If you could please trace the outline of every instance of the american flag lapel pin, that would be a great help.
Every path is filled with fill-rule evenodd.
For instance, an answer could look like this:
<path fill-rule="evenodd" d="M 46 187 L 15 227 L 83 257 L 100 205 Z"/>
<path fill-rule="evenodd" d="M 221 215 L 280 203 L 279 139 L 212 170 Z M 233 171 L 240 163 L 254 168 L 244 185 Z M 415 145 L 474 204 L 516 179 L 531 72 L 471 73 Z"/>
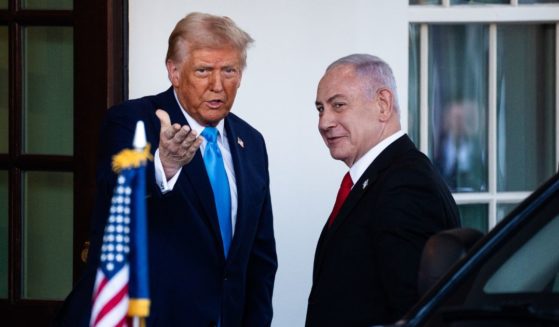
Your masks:
<path fill-rule="evenodd" d="M 362 185 L 362 189 L 364 189 L 368 186 L 369 180 L 370 179 L 366 179 L 363 183 Z"/>
<path fill-rule="evenodd" d="M 243 148 L 244 148 L 244 144 L 243 140 L 239 137 L 237 139 L 237 143 Z"/>

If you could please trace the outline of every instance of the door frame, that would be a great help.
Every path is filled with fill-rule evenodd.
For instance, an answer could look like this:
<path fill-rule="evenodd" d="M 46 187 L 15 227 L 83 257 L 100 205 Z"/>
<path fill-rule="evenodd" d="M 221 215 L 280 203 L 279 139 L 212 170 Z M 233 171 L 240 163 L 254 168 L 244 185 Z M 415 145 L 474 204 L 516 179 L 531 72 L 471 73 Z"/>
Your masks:
<path fill-rule="evenodd" d="M 90 231 L 90 221 L 94 203 L 96 167 L 100 124 L 107 108 L 126 99 L 128 92 L 128 0 L 74 1 L 74 9 L 69 11 L 35 10 L 17 11 L 21 0 L 9 0 L 9 9 L 0 11 L 0 23 L 10 26 L 10 38 L 21 43 L 19 24 L 66 26 L 72 26 L 74 35 L 74 155 L 61 157 L 53 156 L 27 156 L 17 165 L 28 168 L 68 171 L 74 173 L 73 228 L 73 281 L 74 286 L 85 269 L 85 264 L 82 260 L 82 253 Z M 9 240 L 8 299 L 0 299 L 0 317 L 10 325 L 29 326 L 49 326 L 63 301 L 51 301 L 23 299 L 21 295 L 22 281 L 22 217 L 21 201 L 15 199 L 22 190 L 17 187 L 11 187 L 9 191 Z M 14 149 L 20 149 L 21 117 L 21 110 L 20 104 L 22 67 L 20 59 L 21 54 L 10 49 L 10 155 L 0 155 L 0 168 L 12 170 L 10 185 L 19 185 L 16 181 L 20 168 L 14 165 Z"/>

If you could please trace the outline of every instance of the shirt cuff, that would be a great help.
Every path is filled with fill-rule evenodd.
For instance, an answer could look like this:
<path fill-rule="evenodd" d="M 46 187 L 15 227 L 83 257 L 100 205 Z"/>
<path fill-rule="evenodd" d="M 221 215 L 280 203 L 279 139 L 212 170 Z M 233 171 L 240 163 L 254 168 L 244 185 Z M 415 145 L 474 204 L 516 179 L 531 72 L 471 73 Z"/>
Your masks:
<path fill-rule="evenodd" d="M 164 170 L 159 156 L 159 150 L 157 149 L 154 156 L 155 176 L 156 182 L 159 187 L 162 194 L 168 193 L 168 192 L 172 191 L 176 183 L 182 169 L 181 167 L 177 172 L 171 179 L 167 180 L 165 176 Z"/>

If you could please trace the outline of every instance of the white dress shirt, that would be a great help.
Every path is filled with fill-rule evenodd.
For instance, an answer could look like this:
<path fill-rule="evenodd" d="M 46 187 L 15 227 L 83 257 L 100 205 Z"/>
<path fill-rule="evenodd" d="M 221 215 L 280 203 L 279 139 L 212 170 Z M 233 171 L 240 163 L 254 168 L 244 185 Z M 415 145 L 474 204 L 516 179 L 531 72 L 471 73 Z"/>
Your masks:
<path fill-rule="evenodd" d="M 350 167 L 350 174 L 355 186 L 355 184 L 375 159 L 379 156 L 381 152 L 394 142 L 405 134 L 403 131 L 399 130 L 390 136 L 380 142 L 375 146 L 368 151 Z"/>
<path fill-rule="evenodd" d="M 222 155 L 230 189 L 231 199 L 231 208 L 232 230 L 234 235 L 237 214 L 238 200 L 236 181 L 230 148 L 227 138 L 226 132 L 224 128 L 224 121 L 223 119 L 215 126 L 218 130 L 217 143 Z M 180 168 L 174 176 L 168 180 L 165 177 L 165 175 L 159 155 L 159 149 L 157 149 L 154 156 L 155 174 L 156 182 L 163 194 L 172 191 L 183 168 Z M 198 137 L 202 132 L 202 130 L 206 127 L 201 125 L 188 114 L 181 105 L 174 90 L 175 98 L 191 129 L 197 132 Z M 203 157 L 207 141 L 204 139 L 200 147 L 200 150 Z"/>

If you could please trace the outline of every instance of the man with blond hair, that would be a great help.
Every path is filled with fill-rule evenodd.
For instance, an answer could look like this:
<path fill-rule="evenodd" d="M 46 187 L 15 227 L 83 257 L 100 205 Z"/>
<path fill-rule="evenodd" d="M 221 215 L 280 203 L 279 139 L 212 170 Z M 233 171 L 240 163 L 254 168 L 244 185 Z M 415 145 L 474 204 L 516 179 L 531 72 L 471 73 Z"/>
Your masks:
<path fill-rule="evenodd" d="M 111 157 L 131 144 L 136 121 L 144 120 L 148 142 L 153 146 L 154 161 L 147 169 L 148 239 L 151 310 L 147 326 L 270 326 L 272 318 L 272 294 L 277 264 L 270 195 L 267 152 L 262 134 L 231 112 L 246 63 L 246 49 L 254 40 L 229 18 L 194 12 L 179 21 L 169 38 L 166 66 L 171 87 L 163 93 L 125 102 L 109 109 L 101 132 L 102 144 L 98 178 L 98 205 L 94 219 L 87 273 L 68 298 L 59 319 L 59 325 L 86 326 L 90 318 L 94 272 L 99 262 L 102 235 L 109 208 L 110 196 L 116 177 L 110 170 Z"/>

